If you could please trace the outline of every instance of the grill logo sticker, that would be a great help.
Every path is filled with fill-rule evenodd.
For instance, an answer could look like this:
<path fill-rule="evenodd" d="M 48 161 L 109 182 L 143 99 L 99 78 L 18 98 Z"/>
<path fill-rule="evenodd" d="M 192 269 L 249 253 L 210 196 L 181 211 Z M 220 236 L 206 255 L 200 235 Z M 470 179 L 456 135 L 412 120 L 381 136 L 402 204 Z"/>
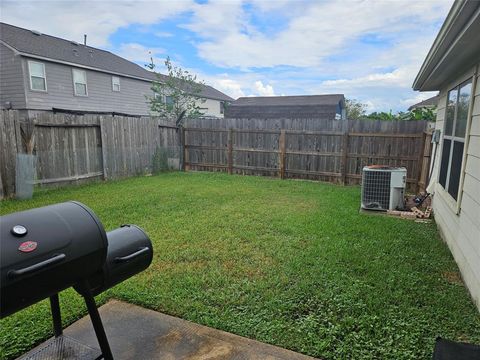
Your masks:
<path fill-rule="evenodd" d="M 24 252 L 29 252 L 34 251 L 37 247 L 37 242 L 31 241 L 28 241 L 21 243 L 18 249 L 19 251 Z"/>

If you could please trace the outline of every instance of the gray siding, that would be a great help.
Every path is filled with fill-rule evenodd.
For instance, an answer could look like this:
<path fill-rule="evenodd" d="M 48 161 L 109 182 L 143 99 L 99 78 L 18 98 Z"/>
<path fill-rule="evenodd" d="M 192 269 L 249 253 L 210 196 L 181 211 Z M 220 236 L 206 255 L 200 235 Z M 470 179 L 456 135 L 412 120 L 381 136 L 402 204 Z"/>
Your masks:
<path fill-rule="evenodd" d="M 47 92 L 32 91 L 29 86 L 27 58 L 23 58 L 23 63 L 25 83 L 27 87 L 26 94 L 28 109 L 49 110 L 53 108 L 59 108 L 72 110 L 116 112 L 138 115 L 148 115 L 149 109 L 145 95 L 151 96 L 150 82 L 124 77 L 120 77 L 120 92 L 116 92 L 112 91 L 112 75 L 96 71 L 89 70 L 85 70 L 87 75 L 87 86 L 88 96 L 74 96 L 72 66 L 65 65 L 46 61 L 33 60 L 45 63 L 45 68 L 47 83 Z"/>
<path fill-rule="evenodd" d="M 21 57 L 12 50 L 1 43 L 0 46 L 0 108 L 5 108 L 5 102 L 11 102 L 13 108 L 18 109 L 25 108 L 25 95 L 21 61 Z"/>
<path fill-rule="evenodd" d="M 87 90 L 88 96 L 75 96 L 73 84 L 72 66 L 42 60 L 30 59 L 45 64 L 45 68 L 47 83 L 47 92 L 37 91 L 32 91 L 30 87 L 28 67 L 28 58 L 23 58 L 22 63 L 24 75 L 24 84 L 26 91 L 26 108 L 33 110 L 50 110 L 54 108 L 73 110 L 101 112 L 116 112 L 134 115 L 150 115 L 150 109 L 145 96 L 152 96 L 151 82 L 120 76 L 120 92 L 113 92 L 112 87 L 112 75 L 104 72 L 85 69 L 87 76 Z M 203 108 L 206 116 L 224 117 L 220 112 L 220 100 L 206 99 L 198 105 Z"/>

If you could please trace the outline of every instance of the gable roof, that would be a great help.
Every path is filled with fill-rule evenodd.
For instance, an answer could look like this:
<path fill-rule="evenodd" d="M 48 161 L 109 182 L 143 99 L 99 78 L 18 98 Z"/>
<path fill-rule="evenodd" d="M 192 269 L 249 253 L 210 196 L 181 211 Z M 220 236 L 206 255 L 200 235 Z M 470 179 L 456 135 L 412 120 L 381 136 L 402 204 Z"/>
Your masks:
<path fill-rule="evenodd" d="M 460 76 L 471 67 L 480 62 L 480 44 L 478 41 L 478 34 L 480 34 L 480 1 L 456 0 L 453 5 L 446 18 L 413 83 L 413 89 L 423 91 L 440 90 L 443 85 L 452 79 Z"/>
<path fill-rule="evenodd" d="M 131 77 L 147 81 L 157 80 L 156 75 L 136 64 L 108 51 L 88 46 L 64 39 L 48 35 L 0 22 L 0 40 L 18 52 L 22 55 L 46 59 L 54 62 L 58 62 L 76 65 L 99 71 Z M 232 98 L 208 85 L 202 87 L 201 97 L 225 101 L 233 101 Z M 160 77 L 166 78 L 168 76 L 160 74 Z"/>
<path fill-rule="evenodd" d="M 439 97 L 439 95 L 437 95 L 432 97 L 415 104 L 410 106 L 408 109 L 409 111 L 417 108 L 430 107 L 436 107 L 438 103 Z"/>
<path fill-rule="evenodd" d="M 240 97 L 230 105 L 233 106 L 305 106 L 312 105 L 316 106 L 321 105 L 331 105 L 335 106 L 339 104 L 339 102 L 344 102 L 344 94 L 329 94 L 327 95 L 311 95 L 289 96 L 277 96 L 255 97 Z"/>

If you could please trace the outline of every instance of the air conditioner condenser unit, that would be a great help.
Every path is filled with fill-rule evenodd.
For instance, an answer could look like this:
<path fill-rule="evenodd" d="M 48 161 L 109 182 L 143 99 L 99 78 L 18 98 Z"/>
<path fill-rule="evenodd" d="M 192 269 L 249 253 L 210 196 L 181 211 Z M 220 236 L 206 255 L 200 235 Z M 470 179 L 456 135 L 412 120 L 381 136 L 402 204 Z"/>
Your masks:
<path fill-rule="evenodd" d="M 393 167 L 387 166 L 373 165 L 364 167 L 362 173 L 362 184 L 361 207 L 368 210 L 378 210 L 382 211 L 393 210 L 404 210 L 404 195 L 406 183 L 407 171 L 405 167 Z"/>

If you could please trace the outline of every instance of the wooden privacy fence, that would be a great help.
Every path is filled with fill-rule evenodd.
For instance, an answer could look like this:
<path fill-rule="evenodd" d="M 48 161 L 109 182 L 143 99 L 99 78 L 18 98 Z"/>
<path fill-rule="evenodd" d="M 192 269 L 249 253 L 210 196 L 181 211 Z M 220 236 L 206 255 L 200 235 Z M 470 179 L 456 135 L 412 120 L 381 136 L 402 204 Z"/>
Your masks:
<path fill-rule="evenodd" d="M 411 189 L 418 190 L 425 187 L 430 155 L 430 141 L 425 122 L 413 122 L 409 125 L 392 122 L 364 121 L 332 121 L 327 131 L 294 130 L 280 129 L 233 129 L 203 127 L 188 127 L 184 129 L 184 148 L 185 170 L 227 171 L 229 173 L 276 176 L 283 178 L 297 178 L 314 179 L 344 184 L 356 184 L 360 182 L 362 169 L 365 165 L 378 164 L 394 166 L 403 166 L 407 168 L 407 181 Z"/>
<path fill-rule="evenodd" d="M 179 129 L 166 120 L 152 117 L 132 117 L 92 114 L 80 115 L 44 112 L 30 118 L 18 110 L 2 110 L 0 114 L 0 198 L 15 195 L 17 178 L 33 171 L 23 171 L 21 167 L 35 163 L 35 184 L 54 184 L 77 183 L 97 179 L 113 179 L 152 172 L 159 163 L 168 168 L 179 168 L 182 162 L 186 170 L 225 171 L 229 173 L 276 176 L 283 178 L 296 178 L 313 179 L 345 184 L 355 184 L 360 182 L 363 165 L 382 164 L 407 167 L 409 185 L 416 190 L 425 186 L 430 157 L 430 135 L 425 132 L 427 122 L 387 121 L 374 121 L 370 120 L 354 121 L 301 119 L 188 119 L 184 129 Z M 26 157 L 16 154 L 33 154 L 35 161 L 20 162 Z"/>
<path fill-rule="evenodd" d="M 33 127 L 33 154 L 35 158 L 36 172 L 35 184 L 62 184 L 72 182 L 77 183 L 97 179 L 113 179 L 147 173 L 151 172 L 155 156 L 160 151 L 164 153 L 158 157 L 178 166 L 178 156 L 180 155 L 178 130 L 167 121 L 162 119 L 149 117 L 131 117 L 89 114 L 79 115 L 45 112 L 37 114 L 34 118 L 30 118 L 15 110 L 0 111 L 0 198 L 15 195 L 18 171 L 22 164 L 16 154 L 27 153 L 23 131 L 27 126 Z"/>

